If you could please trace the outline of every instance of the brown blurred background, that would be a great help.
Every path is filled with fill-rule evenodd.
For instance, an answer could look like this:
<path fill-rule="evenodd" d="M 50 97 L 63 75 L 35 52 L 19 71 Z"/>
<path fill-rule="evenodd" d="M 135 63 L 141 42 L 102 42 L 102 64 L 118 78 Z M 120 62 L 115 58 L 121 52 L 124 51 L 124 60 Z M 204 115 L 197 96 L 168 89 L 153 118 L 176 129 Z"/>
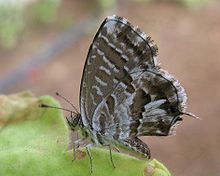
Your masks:
<path fill-rule="evenodd" d="M 163 68 L 175 75 L 185 88 L 188 95 L 188 110 L 198 116 L 203 120 L 196 120 L 186 116 L 177 130 L 177 135 L 166 137 L 144 137 L 143 140 L 150 146 L 153 157 L 163 162 L 175 176 L 205 176 L 209 175 L 220 176 L 220 121 L 219 117 L 220 109 L 220 2 L 207 0 L 113 0 L 84 0 L 80 1 L 74 0 L 24 0 L 16 2 L 12 1 L 0 2 L 0 94 L 7 94 L 29 89 L 37 96 L 46 95 L 53 95 L 57 91 L 67 97 L 78 107 L 80 81 L 84 64 L 89 46 L 94 36 L 105 16 L 115 14 L 127 18 L 132 24 L 137 25 L 154 39 L 159 47 L 159 59 Z M 62 106 L 69 107 L 65 103 L 61 102 Z"/>

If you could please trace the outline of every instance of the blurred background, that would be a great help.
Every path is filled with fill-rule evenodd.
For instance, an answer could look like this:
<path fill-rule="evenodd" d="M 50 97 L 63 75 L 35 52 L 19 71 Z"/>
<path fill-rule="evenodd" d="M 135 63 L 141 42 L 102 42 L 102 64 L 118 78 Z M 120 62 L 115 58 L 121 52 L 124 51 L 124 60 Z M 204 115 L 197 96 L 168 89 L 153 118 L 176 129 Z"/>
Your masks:
<path fill-rule="evenodd" d="M 64 95 L 78 107 L 80 81 L 84 64 L 89 46 L 101 23 L 107 15 L 117 14 L 126 18 L 133 24 L 137 25 L 154 39 L 159 48 L 159 58 L 162 68 L 175 75 L 185 88 L 188 95 L 188 110 L 198 116 L 203 120 L 196 120 L 186 116 L 177 130 L 177 135 L 166 137 L 143 137 L 144 141 L 150 146 L 153 157 L 163 162 L 175 176 L 205 176 L 209 175 L 220 176 L 220 121 L 219 117 L 220 109 L 220 1 L 216 0 L 89 0 L 80 1 L 74 0 L 0 0 L 0 94 L 7 94 L 14 93 L 25 90 L 31 90 L 36 96 L 47 95 L 53 95 L 56 91 Z M 65 103 L 61 102 L 64 107 L 69 107 Z"/>

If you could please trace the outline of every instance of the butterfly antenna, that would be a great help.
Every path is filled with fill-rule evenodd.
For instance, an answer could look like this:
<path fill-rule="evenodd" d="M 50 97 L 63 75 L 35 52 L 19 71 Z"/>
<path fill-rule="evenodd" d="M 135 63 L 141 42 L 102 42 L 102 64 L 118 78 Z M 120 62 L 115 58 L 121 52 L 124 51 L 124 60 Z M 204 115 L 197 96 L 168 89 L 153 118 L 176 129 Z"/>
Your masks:
<path fill-rule="evenodd" d="M 64 100 L 72 106 L 77 113 L 79 113 L 77 109 L 73 104 L 74 103 L 72 103 L 65 97 L 57 92 L 56 93 L 57 97 L 58 96 Z"/>
<path fill-rule="evenodd" d="M 194 118 L 196 119 L 200 119 L 201 118 L 197 116 L 192 113 L 188 112 L 183 112 L 183 114 Z"/>
<path fill-rule="evenodd" d="M 58 109 L 69 112 L 72 114 L 75 114 L 76 116 L 77 113 L 67 109 L 59 107 L 52 106 L 45 104 L 40 104 L 39 107 L 42 108 L 47 108 Z"/>

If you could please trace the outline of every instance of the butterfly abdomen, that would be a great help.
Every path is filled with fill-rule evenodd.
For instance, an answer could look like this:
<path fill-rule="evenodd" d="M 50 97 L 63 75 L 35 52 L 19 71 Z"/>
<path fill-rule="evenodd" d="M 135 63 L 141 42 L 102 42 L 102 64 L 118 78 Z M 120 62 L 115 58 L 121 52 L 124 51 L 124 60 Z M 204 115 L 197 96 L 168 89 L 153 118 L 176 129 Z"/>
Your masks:
<path fill-rule="evenodd" d="M 140 139 L 136 137 L 132 138 L 131 138 L 124 140 L 122 140 L 118 141 L 118 142 L 117 146 L 122 149 L 124 149 L 130 153 L 131 154 L 136 154 L 137 157 L 142 158 L 150 158 L 151 156 L 150 150 L 148 146 L 142 141 Z"/>

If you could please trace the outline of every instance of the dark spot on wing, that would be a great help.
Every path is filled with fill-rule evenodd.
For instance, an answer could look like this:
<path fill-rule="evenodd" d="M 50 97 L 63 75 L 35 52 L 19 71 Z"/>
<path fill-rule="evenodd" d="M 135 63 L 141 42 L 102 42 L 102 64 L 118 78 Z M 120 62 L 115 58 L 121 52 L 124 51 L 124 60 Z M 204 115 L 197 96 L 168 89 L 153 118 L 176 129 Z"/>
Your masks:
<path fill-rule="evenodd" d="M 111 114 L 115 113 L 114 112 L 115 105 L 115 101 L 113 97 L 111 96 L 112 95 L 108 96 L 106 103 L 110 113 Z"/>

